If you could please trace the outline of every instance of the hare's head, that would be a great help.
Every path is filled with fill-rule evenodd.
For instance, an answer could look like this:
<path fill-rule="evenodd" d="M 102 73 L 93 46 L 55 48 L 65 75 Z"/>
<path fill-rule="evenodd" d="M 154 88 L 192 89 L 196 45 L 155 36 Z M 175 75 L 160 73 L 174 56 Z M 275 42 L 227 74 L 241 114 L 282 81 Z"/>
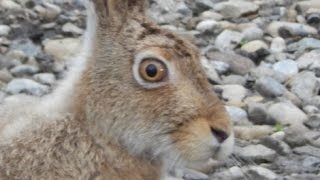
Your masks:
<path fill-rule="evenodd" d="M 145 17 L 145 0 L 92 0 L 95 2 L 98 20 L 98 25 L 93 54 L 84 75 L 83 86 L 86 92 L 84 101 L 85 107 L 85 115 L 88 119 L 96 121 L 99 131 L 104 132 L 105 136 L 111 138 L 125 147 L 134 155 L 155 159 L 161 159 L 167 163 L 176 162 L 183 163 L 201 163 L 206 161 L 210 158 L 219 158 L 231 152 L 233 142 L 232 131 L 232 126 L 224 108 L 213 91 L 200 64 L 199 53 L 196 47 L 172 33 L 160 28 Z"/>

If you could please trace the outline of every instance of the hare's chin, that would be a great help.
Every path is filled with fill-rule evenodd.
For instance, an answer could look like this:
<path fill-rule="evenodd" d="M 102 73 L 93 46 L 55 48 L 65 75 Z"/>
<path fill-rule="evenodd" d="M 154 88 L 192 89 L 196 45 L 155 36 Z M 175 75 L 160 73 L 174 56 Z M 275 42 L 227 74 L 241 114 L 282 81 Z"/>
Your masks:
<path fill-rule="evenodd" d="M 234 144 L 234 135 L 233 133 L 221 144 L 219 149 L 212 158 L 216 160 L 222 160 L 226 158 L 232 153 Z"/>

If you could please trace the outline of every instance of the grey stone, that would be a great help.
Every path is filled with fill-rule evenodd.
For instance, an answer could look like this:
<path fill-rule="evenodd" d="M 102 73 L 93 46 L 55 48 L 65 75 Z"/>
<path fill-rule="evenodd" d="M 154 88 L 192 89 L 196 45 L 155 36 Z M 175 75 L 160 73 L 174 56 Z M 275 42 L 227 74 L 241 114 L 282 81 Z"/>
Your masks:
<path fill-rule="evenodd" d="M 222 77 L 223 84 L 236 84 L 244 86 L 246 83 L 246 78 L 242 76 L 238 75 L 233 75 L 232 73 L 231 75 L 225 76 Z"/>
<path fill-rule="evenodd" d="M 258 40 L 262 39 L 264 33 L 263 30 L 259 29 L 261 28 L 255 27 L 251 27 L 244 29 L 242 33 L 244 37 L 243 36 L 243 40 L 249 41 Z"/>
<path fill-rule="evenodd" d="M 305 126 L 306 126 L 311 129 L 320 130 L 320 114 L 316 114 L 316 115 L 309 116 L 311 117 L 307 120 L 309 121 L 304 122 Z"/>
<path fill-rule="evenodd" d="M 276 80 L 281 83 L 283 83 L 287 80 L 287 76 L 286 78 L 285 75 L 279 72 L 274 71 L 271 67 L 264 66 L 260 64 L 261 65 L 256 68 L 252 69 L 250 72 L 251 76 L 252 76 L 257 79 L 265 77 L 270 77 Z"/>
<path fill-rule="evenodd" d="M 205 20 L 200 22 L 199 22 L 196 27 L 196 31 L 197 30 L 203 33 L 205 32 L 208 33 L 214 33 L 215 28 L 218 28 L 219 27 L 219 23 L 218 23 L 214 20 Z"/>
<path fill-rule="evenodd" d="M 270 23 L 267 29 L 268 33 L 272 35 L 274 37 L 280 36 L 283 37 L 300 36 L 316 35 L 317 34 L 317 30 L 313 27 L 306 25 L 297 23 L 287 22 L 273 21 L 275 22 Z"/>
<path fill-rule="evenodd" d="M 309 128 L 308 130 L 304 125 L 297 125 L 293 126 L 289 127 L 291 128 L 285 129 L 285 133 L 286 135 L 284 141 L 292 147 L 297 147 L 306 145 L 308 142 L 307 138 L 305 136 L 306 133 L 309 132 Z"/>
<path fill-rule="evenodd" d="M 320 40 L 313 38 L 304 38 L 299 41 L 295 43 L 289 44 L 288 47 L 288 51 L 292 52 L 297 51 L 302 52 L 307 50 L 320 49 Z"/>
<path fill-rule="evenodd" d="M 270 170 L 261 166 L 251 166 L 247 168 L 244 168 L 245 174 L 251 179 L 268 180 L 274 180 L 278 178 L 277 174 Z"/>
<path fill-rule="evenodd" d="M 251 2 L 238 0 L 231 0 L 233 1 L 223 2 L 214 5 L 214 10 L 219 12 L 226 18 L 237 18 L 247 14 L 253 13 L 257 12 L 259 7 L 255 4 Z"/>
<path fill-rule="evenodd" d="M 244 110 L 240 108 L 232 106 L 226 106 L 226 109 L 231 119 L 235 126 L 236 125 L 247 125 L 251 123 L 248 120 L 247 112 Z"/>
<path fill-rule="evenodd" d="M 7 69 L 2 69 L 4 70 L 0 70 L 0 83 L 1 81 L 7 83 L 13 79 L 12 75 L 10 73 Z"/>
<path fill-rule="evenodd" d="M 249 120 L 255 124 L 260 125 L 274 125 L 276 122 L 272 119 L 268 118 L 267 106 L 265 104 L 259 103 L 252 103 L 248 105 L 248 114 Z"/>
<path fill-rule="evenodd" d="M 266 147 L 260 144 L 256 145 L 251 145 L 241 148 L 240 148 L 237 150 L 236 151 L 240 157 L 246 160 L 250 160 L 255 162 L 257 163 L 267 161 L 267 162 L 271 162 L 277 157 L 277 153 L 273 150 Z"/>
<path fill-rule="evenodd" d="M 268 110 L 268 114 L 270 118 L 271 118 L 277 122 L 282 124 L 285 125 L 300 125 L 305 121 L 308 119 L 307 115 L 293 104 L 289 103 L 279 102 L 281 103 L 276 103 L 270 106 Z"/>
<path fill-rule="evenodd" d="M 17 11 L 22 9 L 21 5 L 20 5 L 15 2 L 11 0 L 3 0 L 1 1 L 0 2 L 0 7 L 4 8 L 2 9 L 13 10 L 17 10 Z"/>
<path fill-rule="evenodd" d="M 221 74 L 225 74 L 225 73 L 229 72 L 230 66 L 230 65 L 225 62 L 219 61 L 211 61 L 210 63 L 213 65 L 217 72 L 221 75 Z"/>
<path fill-rule="evenodd" d="M 298 64 L 299 69 L 307 69 L 312 66 L 315 65 L 316 65 L 320 64 L 320 49 L 316 49 L 318 50 L 314 50 L 305 54 L 298 58 L 297 62 Z"/>
<path fill-rule="evenodd" d="M 274 70 L 283 74 L 288 78 L 290 78 L 297 74 L 298 74 L 299 70 L 298 71 L 298 66 L 296 62 L 292 60 L 286 60 L 278 62 L 273 65 L 273 70 Z"/>
<path fill-rule="evenodd" d="M 305 145 L 307 146 L 298 147 L 294 148 L 293 151 L 294 152 L 301 155 L 307 155 L 314 156 L 320 158 L 320 149 L 309 145 Z"/>
<path fill-rule="evenodd" d="M 47 93 L 49 92 L 49 88 L 46 86 L 40 84 L 32 80 L 26 79 L 15 79 L 11 81 L 10 81 L 6 89 L 6 91 L 10 94 L 15 94 L 24 93 L 33 95 L 38 96 L 42 96 Z"/>
<path fill-rule="evenodd" d="M 34 79 L 39 82 L 46 85 L 53 85 L 56 81 L 56 79 L 54 75 L 49 73 L 39 73 L 41 74 L 37 74 L 33 76 Z"/>
<path fill-rule="evenodd" d="M 203 57 L 202 57 L 200 61 L 201 61 L 201 64 L 204 69 L 205 72 L 207 77 L 210 81 L 215 83 L 217 84 L 221 84 L 221 79 L 217 72 L 213 66 L 208 60 L 207 58 Z"/>
<path fill-rule="evenodd" d="M 308 0 L 310 1 L 305 1 L 297 2 L 296 4 L 297 8 L 299 8 L 302 12 L 306 12 L 309 9 L 313 8 L 320 9 L 320 2 L 317 0 Z"/>
<path fill-rule="evenodd" d="M 218 35 L 215 41 L 215 46 L 221 51 L 225 51 L 232 50 L 237 46 L 238 46 L 243 39 L 244 37 L 242 33 L 234 31 L 228 30 L 224 30 L 223 32 Z"/>
<path fill-rule="evenodd" d="M 307 72 L 302 72 L 297 75 L 290 81 L 289 85 L 291 88 L 291 92 L 295 93 L 297 96 L 303 100 L 308 102 L 311 99 L 316 95 L 317 95 L 320 89 L 320 84 L 315 75 L 313 72 L 311 72 L 305 71 Z"/>
<path fill-rule="evenodd" d="M 280 96 L 282 96 L 287 90 L 284 86 L 272 78 L 270 77 L 261 77 L 256 83 L 255 87 L 258 92 L 262 95 L 266 97 L 270 97 L 272 98 Z"/>
<path fill-rule="evenodd" d="M 290 153 L 291 153 L 291 149 L 290 146 L 285 143 L 284 142 L 271 137 L 265 137 L 260 140 L 260 142 L 261 144 L 276 151 L 278 154 L 282 155 L 286 155 Z"/>
<path fill-rule="evenodd" d="M 1 91 L 0 92 L 0 104 L 3 103 L 4 100 L 6 96 L 6 93 L 5 93 Z"/>
<path fill-rule="evenodd" d="M 32 42 L 30 39 L 16 39 L 18 40 L 13 40 L 10 46 L 12 49 L 21 51 L 28 56 L 34 57 L 35 56 L 41 52 L 41 47 Z"/>
<path fill-rule="evenodd" d="M 216 12 L 212 11 L 208 10 L 210 11 L 205 11 L 202 13 L 201 13 L 200 17 L 203 19 L 208 20 L 212 20 L 219 21 L 223 19 L 223 16 L 220 14 Z"/>
<path fill-rule="evenodd" d="M 240 55 L 229 53 L 222 53 L 218 51 L 212 50 L 211 50 L 207 52 L 206 55 L 210 60 L 217 61 L 221 61 L 226 63 L 229 64 L 230 68 L 230 71 L 235 74 L 241 75 L 245 75 L 246 74 L 252 69 L 255 67 L 254 63 L 249 59 Z"/>
<path fill-rule="evenodd" d="M 10 72 L 15 76 L 20 77 L 26 75 L 33 75 L 38 72 L 39 72 L 39 68 L 31 65 L 21 65 L 17 66 L 11 69 Z"/>

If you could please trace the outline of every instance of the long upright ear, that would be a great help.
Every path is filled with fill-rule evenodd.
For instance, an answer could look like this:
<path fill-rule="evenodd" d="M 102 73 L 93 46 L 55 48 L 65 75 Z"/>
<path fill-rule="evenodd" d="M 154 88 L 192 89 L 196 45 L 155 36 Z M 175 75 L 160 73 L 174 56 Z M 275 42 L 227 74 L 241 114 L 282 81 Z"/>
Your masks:
<path fill-rule="evenodd" d="M 146 2 L 146 0 L 91 0 L 94 2 L 96 11 L 97 14 L 100 22 L 98 23 L 101 25 L 106 25 L 109 27 L 113 28 L 117 28 L 123 25 L 123 24 L 128 18 L 133 17 L 140 16 L 145 14 Z"/>

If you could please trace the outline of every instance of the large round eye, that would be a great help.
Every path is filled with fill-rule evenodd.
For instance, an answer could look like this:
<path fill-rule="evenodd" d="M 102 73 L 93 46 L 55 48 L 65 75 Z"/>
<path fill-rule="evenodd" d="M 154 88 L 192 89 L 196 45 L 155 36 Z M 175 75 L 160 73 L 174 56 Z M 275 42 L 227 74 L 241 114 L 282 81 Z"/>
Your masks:
<path fill-rule="evenodd" d="M 167 73 L 167 68 L 163 62 L 157 59 L 143 59 L 141 63 L 139 69 L 139 73 L 142 79 L 149 82 L 158 82 L 163 80 L 166 78 L 168 71 Z"/>

